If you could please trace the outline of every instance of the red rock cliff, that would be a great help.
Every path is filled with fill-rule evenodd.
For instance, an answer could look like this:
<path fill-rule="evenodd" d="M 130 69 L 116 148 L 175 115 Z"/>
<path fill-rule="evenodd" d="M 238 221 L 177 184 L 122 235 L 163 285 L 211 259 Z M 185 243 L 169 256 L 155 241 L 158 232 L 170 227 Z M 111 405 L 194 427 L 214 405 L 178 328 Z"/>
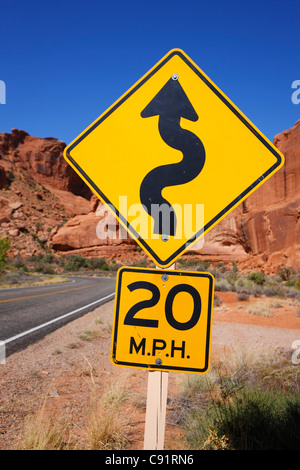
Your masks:
<path fill-rule="evenodd" d="M 277 267 L 282 264 L 287 264 L 297 269 L 300 268 L 300 154 L 300 120 L 292 128 L 277 135 L 274 139 L 274 144 L 285 155 L 285 163 L 282 168 L 248 198 L 207 235 L 202 253 L 207 255 L 212 254 L 217 257 L 233 255 L 237 260 L 245 259 L 244 266 L 258 266 L 270 269 L 272 265 Z"/>
<path fill-rule="evenodd" d="M 54 138 L 40 138 L 31 136 L 22 130 L 12 129 L 12 133 L 0 133 L 0 183 L 2 188 L 7 182 L 4 175 L 10 173 L 15 176 L 23 172 L 26 176 L 31 176 L 34 181 L 44 184 L 49 184 L 56 189 L 69 191 L 76 195 L 91 198 L 91 191 L 81 179 L 67 163 L 64 159 L 63 154 L 65 143 Z"/>
<path fill-rule="evenodd" d="M 197 256 L 209 260 L 228 261 L 235 260 L 244 269 L 263 269 L 267 272 L 276 271 L 282 265 L 292 266 L 295 270 L 300 268 L 300 120 L 292 128 L 275 136 L 274 143 L 285 156 L 284 166 L 221 222 L 205 236 L 204 246 L 198 251 L 190 251 L 186 256 Z M 90 199 L 91 193 L 89 189 L 63 159 L 64 142 L 51 138 L 41 139 L 29 136 L 25 131 L 12 130 L 12 134 L 0 134 L 0 188 L 8 182 L 9 172 L 16 174 L 30 174 L 35 181 L 49 184 L 56 189 L 56 195 L 61 198 L 72 193 Z M 76 217 L 69 219 L 67 223 L 53 233 L 51 244 L 54 250 L 69 252 L 80 251 L 87 256 L 101 256 L 105 254 L 109 257 L 121 256 L 122 250 L 128 252 L 135 251 L 135 243 L 123 234 L 115 239 L 106 238 L 102 240 L 97 237 L 96 230 L 102 222 L 102 215 L 99 215 L 99 201 L 93 195 L 89 207 L 81 211 L 80 207 L 75 211 Z M 74 206 L 73 194 L 68 205 Z M 112 222 L 108 219 L 104 222 L 108 225 Z"/>

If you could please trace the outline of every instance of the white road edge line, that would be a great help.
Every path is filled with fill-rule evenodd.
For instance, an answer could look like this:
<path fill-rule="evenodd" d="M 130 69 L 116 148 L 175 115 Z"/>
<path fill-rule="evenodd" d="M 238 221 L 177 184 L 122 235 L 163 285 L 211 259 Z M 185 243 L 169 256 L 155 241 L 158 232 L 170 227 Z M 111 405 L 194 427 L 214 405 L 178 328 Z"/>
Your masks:
<path fill-rule="evenodd" d="M 2 343 L 6 344 L 18 339 L 31 333 L 47 326 L 74 314 L 78 312 L 94 305 L 115 295 L 115 291 L 113 293 L 106 296 L 82 307 L 72 311 L 68 313 L 49 321 L 43 324 L 28 330 L 24 332 L 2 341 Z"/>

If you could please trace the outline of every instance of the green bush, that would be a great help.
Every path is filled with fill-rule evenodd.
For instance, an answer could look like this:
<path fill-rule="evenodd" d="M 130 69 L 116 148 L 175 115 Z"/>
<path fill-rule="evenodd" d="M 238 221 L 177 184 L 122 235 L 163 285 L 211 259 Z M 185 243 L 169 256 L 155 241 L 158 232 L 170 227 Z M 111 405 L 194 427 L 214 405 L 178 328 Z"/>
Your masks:
<path fill-rule="evenodd" d="M 7 261 L 7 251 L 9 250 L 11 243 L 11 241 L 10 240 L 6 238 L 2 238 L 1 240 L 0 238 L 0 273 L 4 271 Z"/>
<path fill-rule="evenodd" d="M 234 261 L 230 262 L 232 263 L 232 269 L 233 273 L 237 273 L 238 272 L 238 268 L 236 262 Z"/>
<path fill-rule="evenodd" d="M 256 389 L 244 390 L 235 396 L 232 401 L 218 407 L 216 415 L 218 419 L 217 431 L 219 436 L 225 435 L 229 440 L 231 448 L 239 450 L 300 450 L 300 395 L 288 396 L 283 393 L 275 393 L 257 388 Z"/>
<path fill-rule="evenodd" d="M 107 264 L 106 263 L 105 258 L 101 257 L 102 258 L 92 258 L 87 260 L 87 262 L 89 269 L 94 270 L 99 269 L 103 269 L 103 266 Z"/>
<path fill-rule="evenodd" d="M 102 270 L 109 271 L 110 269 L 109 265 L 106 263 L 105 258 L 85 258 L 79 254 L 75 255 L 68 256 L 66 261 L 64 265 L 65 270 L 70 271 L 79 271 L 81 268 L 93 270 Z"/>
<path fill-rule="evenodd" d="M 42 272 L 44 274 L 55 274 L 55 271 L 53 267 L 49 264 L 45 264 L 43 267 Z"/>
<path fill-rule="evenodd" d="M 85 258 L 80 255 L 72 255 L 68 257 L 65 266 L 64 266 L 67 271 L 77 271 L 81 269 L 79 268 L 88 268 L 88 262 Z"/>
<path fill-rule="evenodd" d="M 236 297 L 238 301 L 248 301 L 250 296 L 249 295 L 248 293 L 241 291 L 242 292 L 238 292 Z"/>
<path fill-rule="evenodd" d="M 8 172 L 8 176 L 9 184 L 11 184 L 15 179 L 15 177 L 12 171 L 10 171 Z"/>
<path fill-rule="evenodd" d="M 276 297 L 285 298 L 287 295 L 287 291 L 285 287 L 281 285 L 268 285 L 270 286 L 265 286 L 263 290 L 263 294 L 268 297 Z"/>
<path fill-rule="evenodd" d="M 212 429 L 220 442 L 224 438 L 227 443 L 227 448 L 237 450 L 300 450 L 300 394 L 287 395 L 282 392 L 275 393 L 258 387 L 253 389 L 245 389 L 238 392 L 229 400 L 217 399 L 209 409 L 204 413 L 193 411 L 188 421 L 187 432 L 187 439 L 192 449 L 201 449 L 207 442 Z"/>
<path fill-rule="evenodd" d="M 252 281 L 256 284 L 260 286 L 262 286 L 265 282 L 265 274 L 262 272 L 252 272 L 248 277 L 248 279 Z"/>
<path fill-rule="evenodd" d="M 290 279 L 295 272 L 292 268 L 288 267 L 282 267 L 278 273 L 278 274 L 282 281 L 286 281 L 290 280 Z"/>
<path fill-rule="evenodd" d="M 23 260 L 20 256 L 17 256 L 15 259 L 14 263 L 13 263 L 14 265 L 17 269 L 26 268 L 26 265 Z"/>
<path fill-rule="evenodd" d="M 284 283 L 288 287 L 294 287 L 298 290 L 300 290 L 300 275 L 298 275 L 292 279 L 290 279 Z"/>
<path fill-rule="evenodd" d="M 300 275 L 298 275 L 295 280 L 294 283 L 294 287 L 298 290 L 300 290 Z"/>
<path fill-rule="evenodd" d="M 53 254 L 51 253 L 49 253 L 45 255 L 45 262 L 50 264 L 54 262 L 55 260 L 55 258 Z"/>
<path fill-rule="evenodd" d="M 109 271 L 110 270 L 110 266 L 106 263 L 103 264 L 101 269 L 105 271 Z"/>
<path fill-rule="evenodd" d="M 214 307 L 219 307 L 223 302 L 222 300 L 218 295 L 214 294 Z"/>

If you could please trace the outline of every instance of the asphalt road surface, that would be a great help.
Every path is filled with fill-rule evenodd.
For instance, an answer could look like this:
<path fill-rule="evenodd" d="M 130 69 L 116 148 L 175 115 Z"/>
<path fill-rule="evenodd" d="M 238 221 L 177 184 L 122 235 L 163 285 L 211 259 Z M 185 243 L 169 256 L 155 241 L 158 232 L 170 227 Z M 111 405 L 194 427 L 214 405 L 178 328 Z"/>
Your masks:
<path fill-rule="evenodd" d="M 6 357 L 18 350 L 23 349 L 30 344 L 40 339 L 54 330 L 96 308 L 106 302 L 114 299 L 116 280 L 111 278 L 69 277 L 69 282 L 41 286 L 0 289 L 0 341 L 5 343 Z"/>

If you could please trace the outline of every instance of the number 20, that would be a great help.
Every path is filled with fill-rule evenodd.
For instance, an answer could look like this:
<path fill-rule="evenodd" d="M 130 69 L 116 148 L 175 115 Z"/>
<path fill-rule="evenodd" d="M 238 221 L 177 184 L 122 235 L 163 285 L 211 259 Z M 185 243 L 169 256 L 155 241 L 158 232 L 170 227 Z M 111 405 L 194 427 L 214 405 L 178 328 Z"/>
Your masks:
<path fill-rule="evenodd" d="M 167 296 L 165 304 L 165 316 L 170 326 L 178 330 L 188 330 L 194 327 L 199 320 L 201 312 L 201 298 L 199 293 L 194 287 L 187 284 L 178 284 L 171 288 Z M 141 301 L 130 308 L 125 317 L 124 325 L 139 326 L 157 328 L 159 321 L 154 319 L 145 319 L 136 317 L 136 314 L 143 309 L 155 306 L 160 301 L 160 292 L 157 286 L 152 283 L 144 281 L 137 281 L 127 286 L 130 291 L 131 292 L 138 289 L 144 289 L 148 290 L 152 293 L 152 297 L 150 299 Z M 191 295 L 194 303 L 194 308 L 190 319 L 185 322 L 180 322 L 175 319 L 173 313 L 173 303 L 177 294 L 182 292 L 185 292 Z"/>

